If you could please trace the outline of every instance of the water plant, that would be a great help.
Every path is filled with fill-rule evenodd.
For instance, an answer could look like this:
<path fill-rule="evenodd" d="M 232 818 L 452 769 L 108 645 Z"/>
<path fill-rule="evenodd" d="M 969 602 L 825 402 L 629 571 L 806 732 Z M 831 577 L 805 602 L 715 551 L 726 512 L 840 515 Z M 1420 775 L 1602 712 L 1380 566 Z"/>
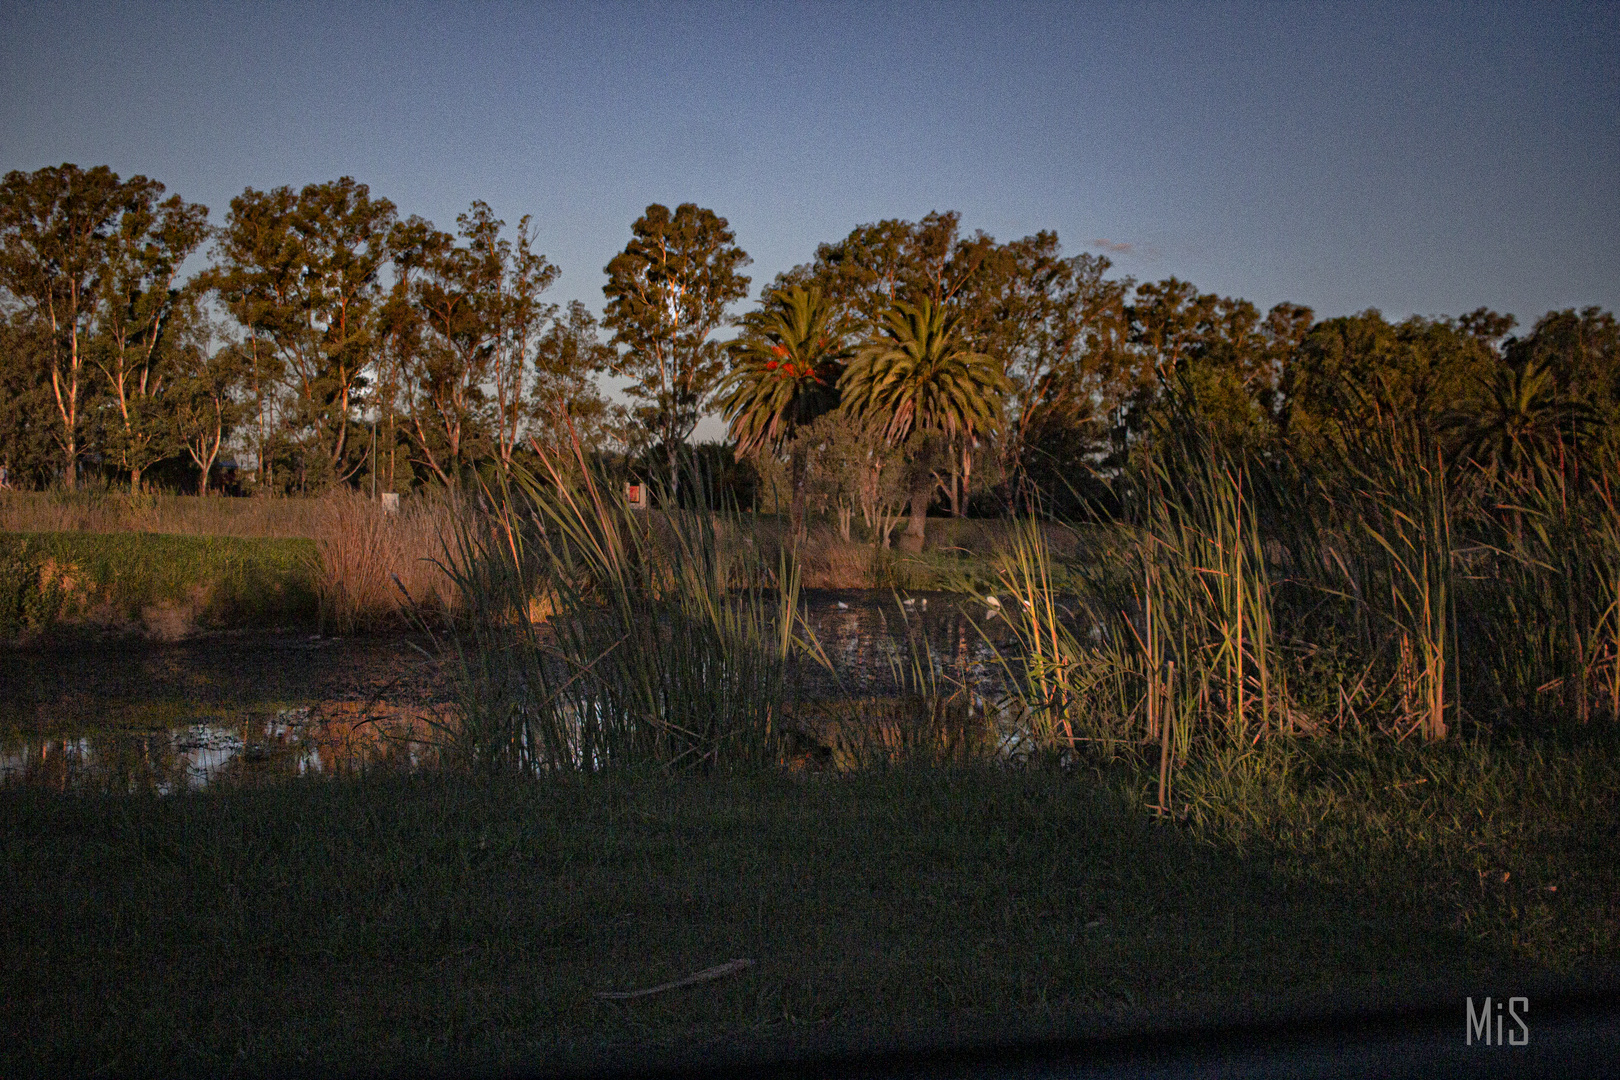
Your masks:
<path fill-rule="evenodd" d="M 791 544 L 778 546 L 773 566 L 742 515 L 733 510 L 632 510 L 617 497 L 576 447 L 571 468 L 542 455 L 542 474 L 515 467 L 482 492 L 481 507 L 458 520 L 443 563 L 463 601 L 443 641 L 461 676 L 463 721 L 456 741 L 465 762 L 533 772 L 626 766 L 708 770 L 779 760 L 783 717 L 789 695 L 788 660 L 799 637 L 798 571 Z M 694 472 L 683 479 L 701 491 L 705 478 Z"/>

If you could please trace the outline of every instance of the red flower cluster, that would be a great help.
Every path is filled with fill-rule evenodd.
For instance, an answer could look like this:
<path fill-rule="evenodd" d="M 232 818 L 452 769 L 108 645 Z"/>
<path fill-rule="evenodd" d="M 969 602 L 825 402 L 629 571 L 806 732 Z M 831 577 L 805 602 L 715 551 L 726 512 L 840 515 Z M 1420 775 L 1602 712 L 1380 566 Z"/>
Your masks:
<path fill-rule="evenodd" d="M 824 382 L 815 373 L 814 365 L 807 363 L 801 366 L 788 362 L 776 360 L 767 360 L 764 365 L 764 370 L 789 378 L 811 377 L 818 383 Z M 780 344 L 770 346 L 770 352 L 779 357 L 786 357 L 790 354 L 787 347 Z"/>

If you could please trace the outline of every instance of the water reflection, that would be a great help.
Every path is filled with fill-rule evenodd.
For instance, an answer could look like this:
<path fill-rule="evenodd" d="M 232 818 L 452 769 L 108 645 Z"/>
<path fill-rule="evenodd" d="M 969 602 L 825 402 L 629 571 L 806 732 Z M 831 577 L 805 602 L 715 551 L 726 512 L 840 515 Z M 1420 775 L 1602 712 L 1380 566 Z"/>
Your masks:
<path fill-rule="evenodd" d="M 312 773 L 337 774 L 376 768 L 411 769 L 433 763 L 454 711 L 447 704 L 410 706 L 375 701 L 324 701 L 288 706 L 240 708 L 188 704 L 169 695 L 147 701 L 106 702 L 91 692 L 69 691 L 13 709 L 0 731 L 0 782 L 63 790 L 173 793 L 221 783 L 256 784 Z M 794 665 L 794 694 L 806 718 L 820 717 L 820 703 L 855 702 L 857 708 L 827 711 L 824 746 L 887 753 L 920 738 L 960 747 L 994 738 L 1004 754 L 1019 737 L 995 705 L 1000 696 L 999 667 L 990 641 L 1006 642 L 1005 626 L 981 603 L 945 593 L 898 598 L 889 593 L 828 591 L 804 594 L 804 622 L 832 669 L 804 661 Z M 912 717 L 919 678 L 934 699 L 947 702 L 952 717 Z M 974 721 L 975 735 L 945 730 L 958 722 Z M 269 654 L 245 662 L 281 666 L 284 658 Z M 124 687 L 143 682 L 132 676 L 114 681 Z"/>
<path fill-rule="evenodd" d="M 834 670 L 830 675 L 811 665 L 800 665 L 800 678 L 807 697 L 833 696 L 838 693 L 889 693 L 906 687 L 912 668 L 926 657 L 935 677 L 990 701 L 998 697 L 1001 685 L 995 649 L 1007 647 L 1009 635 L 993 610 L 974 600 L 945 593 L 898 597 L 885 593 L 851 591 L 808 593 L 803 602 L 805 622 Z"/>
<path fill-rule="evenodd" d="M 197 790 L 223 781 L 248 785 L 312 773 L 339 774 L 378 768 L 412 769 L 434 762 L 447 713 L 443 707 L 405 708 L 354 702 L 328 702 L 271 711 L 197 717 L 190 724 L 162 730 L 135 730 L 113 726 L 67 738 L 21 733 L 0 736 L 0 782 L 67 790 L 168 794 L 181 790 Z"/>

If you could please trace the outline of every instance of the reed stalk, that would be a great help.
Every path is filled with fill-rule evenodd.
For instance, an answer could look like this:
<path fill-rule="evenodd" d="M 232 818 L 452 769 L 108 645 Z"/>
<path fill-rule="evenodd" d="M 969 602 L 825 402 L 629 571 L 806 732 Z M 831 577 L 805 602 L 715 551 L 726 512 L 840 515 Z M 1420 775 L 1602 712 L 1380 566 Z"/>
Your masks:
<path fill-rule="evenodd" d="M 1418 731 L 1429 741 L 1445 739 L 1458 702 L 1455 684 L 1448 694 L 1447 679 L 1457 680 L 1453 523 L 1447 475 L 1438 452 L 1410 423 L 1384 420 L 1353 450 L 1349 478 L 1355 486 L 1344 499 L 1353 519 L 1352 535 L 1365 542 L 1353 562 L 1361 578 L 1355 590 L 1375 616 L 1393 631 L 1389 638 L 1396 653 L 1396 680 L 1400 685 L 1400 735 Z"/>
<path fill-rule="evenodd" d="M 1485 682 L 1495 688 L 1497 700 L 1481 704 L 1498 712 L 1526 717 L 1544 713 L 1555 701 L 1557 715 L 1585 723 L 1604 712 L 1612 722 L 1620 717 L 1620 680 L 1615 657 L 1620 654 L 1620 517 L 1606 472 L 1575 485 L 1558 466 L 1544 463 L 1526 476 L 1494 478 L 1482 498 L 1488 512 L 1481 515 L 1480 540 L 1472 557 L 1473 635 L 1481 641 Z"/>
<path fill-rule="evenodd" d="M 747 525 L 736 511 L 635 511 L 625 506 L 575 447 L 576 460 L 568 470 L 543 455 L 541 476 L 515 466 L 484 493 L 487 509 L 461 526 L 449 560 L 466 603 L 445 648 L 463 678 L 464 759 L 527 772 L 634 767 L 710 770 L 779 761 L 782 716 L 789 694 L 787 664 L 799 640 L 798 571 L 791 545 L 782 545 L 774 567 L 758 556 L 765 545 L 746 543 Z M 701 490 L 705 478 L 693 474 L 687 480 Z"/>

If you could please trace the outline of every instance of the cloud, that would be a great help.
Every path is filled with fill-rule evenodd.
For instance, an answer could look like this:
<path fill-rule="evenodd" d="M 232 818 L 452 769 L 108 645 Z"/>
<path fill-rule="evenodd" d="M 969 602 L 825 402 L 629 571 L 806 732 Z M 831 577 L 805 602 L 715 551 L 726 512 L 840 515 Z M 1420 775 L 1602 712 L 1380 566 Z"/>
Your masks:
<path fill-rule="evenodd" d="M 1137 249 L 1134 243 L 1114 241 L 1104 238 L 1093 239 L 1090 246 L 1117 255 L 1125 255 L 1132 254 Z"/>

